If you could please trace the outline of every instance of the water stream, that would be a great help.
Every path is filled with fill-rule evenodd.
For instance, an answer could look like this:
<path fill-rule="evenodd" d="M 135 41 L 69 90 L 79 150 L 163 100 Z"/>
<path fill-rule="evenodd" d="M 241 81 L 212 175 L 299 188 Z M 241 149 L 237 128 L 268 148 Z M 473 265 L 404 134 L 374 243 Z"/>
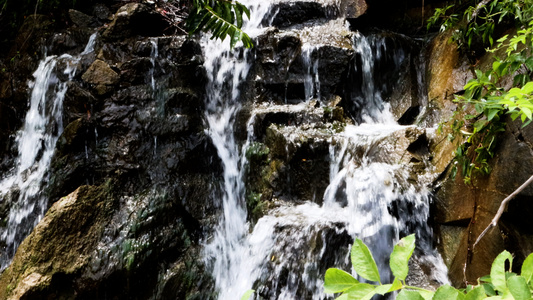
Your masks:
<path fill-rule="evenodd" d="M 236 115 L 243 105 L 240 93 L 241 83 L 246 79 L 251 66 L 251 51 L 242 49 L 230 50 L 219 42 L 205 39 L 203 45 L 206 60 L 205 65 L 209 77 L 206 117 L 209 134 L 223 164 L 224 180 L 220 188 L 223 193 L 220 205 L 222 211 L 215 231 L 205 244 L 204 258 L 215 280 L 218 299 L 238 299 L 247 289 L 256 288 L 256 299 L 326 299 L 331 297 L 323 293 L 323 277 L 326 269 L 334 266 L 347 268 L 349 264 L 349 246 L 354 237 L 362 238 L 372 250 L 381 271 L 383 282 L 389 282 L 391 278 L 387 267 L 389 255 L 393 245 L 402 236 L 415 231 L 419 240 L 418 261 L 428 261 L 433 267 L 433 274 L 427 275 L 437 282 L 446 282 L 446 269 L 431 242 L 432 232 L 428 225 L 430 195 L 425 187 L 426 182 L 412 183 L 408 181 L 409 171 L 404 164 L 385 161 L 373 154 L 381 151 L 385 153 L 393 146 L 383 140 L 407 129 L 395 122 L 388 103 L 383 100 L 374 78 L 375 64 L 388 49 L 383 39 L 366 37 L 356 32 L 353 42 L 355 53 L 360 64 L 354 66 L 354 70 L 362 80 L 353 101 L 360 111 L 360 125 L 349 125 L 341 132 L 330 137 L 330 181 L 320 205 L 302 198 L 298 203 L 281 202 L 251 228 L 247 220 L 243 174 L 246 162 L 245 149 L 254 138 L 252 130 L 248 129 L 248 141 L 237 141 L 234 135 Z M 315 45 L 303 43 L 302 52 L 305 69 L 305 102 L 320 96 L 320 78 L 318 72 L 318 59 L 312 59 Z M 252 11 L 252 20 L 261 20 L 268 12 L 269 2 L 245 1 Z M 244 29 L 253 36 L 261 32 L 260 25 L 247 23 Z M 252 128 L 255 120 L 253 111 L 247 127 Z M 286 131 L 298 134 L 298 127 L 291 128 Z"/>
<path fill-rule="evenodd" d="M 81 57 L 94 51 L 96 33 L 90 37 L 88 44 L 79 56 L 73 56 L 66 54 L 48 56 L 42 60 L 33 75 L 35 79 L 30 84 L 31 93 L 29 101 L 30 105 L 22 129 L 17 132 L 16 141 L 18 149 L 18 158 L 12 173 L 1 179 L 0 184 L 0 193 L 5 193 L 4 199 L 12 202 L 6 226 L 0 228 L 0 271 L 4 270 L 9 264 L 17 248 L 23 240 L 43 217 L 47 209 L 48 201 L 43 189 L 46 185 L 49 167 L 54 151 L 56 143 L 63 130 L 62 116 L 63 112 L 63 100 L 67 91 L 69 81 L 75 76 L 77 65 Z M 69 79 L 65 81 L 60 80 L 56 75 L 59 71 L 65 74 Z"/>

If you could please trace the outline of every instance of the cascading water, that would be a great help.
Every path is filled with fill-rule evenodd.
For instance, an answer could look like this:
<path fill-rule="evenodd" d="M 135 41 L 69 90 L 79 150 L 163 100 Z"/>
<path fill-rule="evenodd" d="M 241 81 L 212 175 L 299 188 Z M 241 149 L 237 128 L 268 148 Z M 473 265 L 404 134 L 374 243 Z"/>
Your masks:
<path fill-rule="evenodd" d="M 239 271 L 247 261 L 242 257 L 242 253 L 247 247 L 244 243 L 248 229 L 244 199 L 244 188 L 242 182 L 241 153 L 233 135 L 236 115 L 240 107 L 239 88 L 242 81 L 246 79 L 250 66 L 248 50 L 241 56 L 226 45 L 215 41 L 204 39 L 204 51 L 206 58 L 205 64 L 209 80 L 207 91 L 207 105 L 206 118 L 209 128 L 208 132 L 223 164 L 224 172 L 224 179 L 222 201 L 223 214 L 216 229 L 212 240 L 206 245 L 205 250 L 206 263 L 211 266 L 219 293 L 219 299 L 234 299 L 235 295 L 251 285 L 242 275 Z M 251 20 L 244 25 L 244 30 L 253 37 L 268 8 L 268 3 L 242 1 L 244 5 L 248 5 L 252 13 Z"/>
<path fill-rule="evenodd" d="M 2 250 L 0 256 L 0 271 L 4 270 L 9 264 L 19 245 L 45 214 L 49 202 L 43 191 L 47 181 L 48 171 L 56 143 L 63 130 L 62 116 L 63 110 L 63 101 L 67 88 L 68 81 L 74 77 L 80 57 L 94 51 L 95 33 L 90 38 L 83 52 L 77 57 L 66 54 L 59 56 L 49 56 L 40 62 L 38 69 L 33 74 L 35 80 L 30 85 L 31 90 L 30 107 L 27 113 L 23 127 L 17 134 L 18 156 L 13 173 L 3 178 L 0 184 L 0 196 L 4 196 L 4 201 L 11 199 L 12 203 L 6 225 L 0 228 L 0 246 Z M 62 71 L 69 79 L 63 82 L 55 75 L 60 65 L 67 66 Z"/>
<path fill-rule="evenodd" d="M 368 243 L 381 270 L 383 282 L 389 282 L 388 256 L 395 242 L 403 235 L 416 231 L 419 242 L 419 261 L 430 260 L 434 268 L 432 279 L 446 283 L 445 268 L 431 242 L 431 229 L 426 225 L 429 214 L 429 195 L 424 186 L 427 182 L 411 183 L 406 165 L 375 154 L 388 152 L 396 134 L 411 128 L 395 123 L 388 103 L 384 101 L 375 81 L 376 64 L 387 49 L 386 43 L 378 38 L 368 38 L 356 32 L 353 46 L 357 62 L 352 70 L 360 80 L 357 91 L 350 95 L 359 114 L 355 117 L 361 125 L 348 125 L 341 133 L 333 133 L 327 138 L 330 143 L 330 182 L 323 197 L 322 205 L 310 202 L 299 204 L 283 202 L 259 219 L 251 232 L 246 219 L 247 214 L 244 201 L 246 192 L 243 182 L 246 148 L 253 138 L 254 111 L 248 125 L 248 139 L 241 148 L 234 135 L 235 119 L 242 105 L 239 90 L 242 81 L 246 79 L 251 66 L 249 50 L 230 50 L 221 46 L 219 42 L 204 40 L 205 65 L 208 76 L 206 118 L 209 134 L 224 167 L 221 204 L 222 213 L 213 235 L 205 244 L 205 261 L 215 280 L 218 299 L 238 299 L 247 289 L 256 288 L 256 299 L 321 299 L 332 298 L 323 292 L 323 276 L 328 267 L 347 267 L 349 263 L 349 245 L 356 236 Z M 302 54 L 307 73 L 304 80 L 306 102 L 320 95 L 319 61 L 311 59 L 315 45 L 303 43 Z M 249 0 L 244 3 L 250 7 L 255 24 L 247 23 L 244 30 L 253 36 L 258 33 L 258 24 L 268 12 L 269 3 Z M 296 126 L 288 125 L 285 131 L 298 134 Z M 402 51 L 398 51 L 396 60 L 403 61 Z"/>

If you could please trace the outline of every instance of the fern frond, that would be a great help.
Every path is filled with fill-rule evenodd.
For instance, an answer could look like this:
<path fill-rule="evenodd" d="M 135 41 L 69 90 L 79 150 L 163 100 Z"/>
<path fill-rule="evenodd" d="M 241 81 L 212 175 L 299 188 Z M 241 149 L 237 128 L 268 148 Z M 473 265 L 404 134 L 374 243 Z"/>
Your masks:
<path fill-rule="evenodd" d="M 217 38 L 223 41 L 226 37 L 230 36 L 230 47 L 233 48 L 241 40 L 246 48 L 253 48 L 253 43 L 250 37 L 241 29 L 243 24 L 243 13 L 250 19 L 250 12 L 247 7 L 238 2 L 222 0 L 211 1 L 199 0 L 193 0 L 194 8 L 191 12 L 187 21 L 187 25 L 190 35 L 199 31 L 211 32 L 211 39 Z M 213 6 L 209 5 L 213 1 Z"/>

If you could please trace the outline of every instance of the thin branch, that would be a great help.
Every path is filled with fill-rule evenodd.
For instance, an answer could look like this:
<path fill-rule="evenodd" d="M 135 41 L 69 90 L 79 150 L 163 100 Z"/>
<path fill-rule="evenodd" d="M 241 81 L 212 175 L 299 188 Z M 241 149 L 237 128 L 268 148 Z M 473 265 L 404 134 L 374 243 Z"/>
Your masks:
<path fill-rule="evenodd" d="M 484 235 L 491 229 L 496 226 L 499 220 L 507 206 L 508 202 L 527 187 L 527 186 L 533 182 L 533 176 L 532 176 L 518 188 L 511 194 L 503 200 L 496 214 L 489 225 L 485 228 L 485 229 L 478 237 L 472 248 L 474 249 Z"/>
<path fill-rule="evenodd" d="M 479 13 L 481 9 L 489 3 L 490 2 L 495 0 L 483 0 L 477 5 L 475 10 L 472 14 L 472 19 L 470 20 L 474 20 Z"/>

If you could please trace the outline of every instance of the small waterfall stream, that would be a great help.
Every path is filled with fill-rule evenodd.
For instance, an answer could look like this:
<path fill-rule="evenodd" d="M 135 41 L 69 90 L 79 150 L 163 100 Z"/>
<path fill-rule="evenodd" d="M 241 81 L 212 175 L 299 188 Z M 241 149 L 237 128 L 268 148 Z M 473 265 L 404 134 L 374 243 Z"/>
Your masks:
<path fill-rule="evenodd" d="M 390 51 L 384 41 L 377 38 L 368 38 L 357 32 L 353 40 L 355 55 L 359 61 L 352 70 L 361 78 L 359 93 L 351 96 L 360 113 L 361 125 L 347 125 L 343 131 L 328 138 L 330 145 L 330 181 L 320 205 L 307 200 L 296 203 L 281 203 L 257 221 L 253 229 L 248 226 L 245 199 L 246 194 L 243 177 L 246 147 L 255 139 L 252 127 L 256 119 L 253 111 L 248 124 L 248 139 L 240 146 L 234 135 L 236 116 L 243 104 L 240 88 L 251 67 L 251 51 L 241 49 L 229 50 L 225 44 L 205 39 L 203 44 L 208 78 L 206 120 L 209 134 L 223 164 L 224 174 L 220 204 L 222 212 L 213 236 L 206 241 L 204 253 L 205 261 L 215 280 L 218 299 L 238 299 L 247 289 L 256 288 L 256 299 L 321 299 L 332 298 L 322 293 L 323 277 L 326 269 L 333 266 L 346 268 L 349 264 L 349 245 L 354 237 L 362 238 L 370 247 L 381 270 L 383 282 L 389 282 L 388 257 L 395 242 L 403 235 L 416 231 L 420 246 L 419 261 L 429 260 L 433 267 L 432 281 L 446 282 L 446 269 L 431 241 L 432 233 L 426 222 L 429 216 L 429 195 L 424 182 L 414 184 L 408 181 L 409 173 L 404 164 L 384 159 L 375 153 L 388 153 L 395 134 L 416 127 L 398 125 L 394 120 L 388 103 L 384 101 L 374 82 L 375 63 L 380 60 L 383 51 Z M 319 59 L 314 56 L 315 46 L 304 43 L 302 49 L 305 72 L 305 101 L 320 97 Z M 269 2 L 245 0 L 252 12 L 251 21 L 260 22 L 268 12 Z M 261 32 L 260 25 L 247 23 L 244 29 L 253 36 Z M 298 134 L 298 128 L 287 126 L 287 134 Z"/>
<path fill-rule="evenodd" d="M 73 56 L 66 54 L 60 56 L 52 55 L 42 60 L 33 75 L 35 79 L 30 85 L 31 90 L 29 110 L 26 115 L 23 127 L 17 134 L 16 141 L 18 149 L 18 158 L 12 173 L 1 179 L 0 184 L 0 191 L 6 192 L 6 199 L 11 199 L 12 203 L 6 226 L 0 229 L 0 272 L 8 266 L 19 245 L 46 213 L 48 201 L 44 191 L 46 185 L 49 168 L 57 140 L 63 131 L 63 100 L 67 91 L 69 81 L 75 76 L 77 65 L 81 57 L 94 51 L 94 46 L 96 34 L 92 34 L 83 52 L 77 56 Z M 62 71 L 69 79 L 62 82 L 55 74 Z"/>

